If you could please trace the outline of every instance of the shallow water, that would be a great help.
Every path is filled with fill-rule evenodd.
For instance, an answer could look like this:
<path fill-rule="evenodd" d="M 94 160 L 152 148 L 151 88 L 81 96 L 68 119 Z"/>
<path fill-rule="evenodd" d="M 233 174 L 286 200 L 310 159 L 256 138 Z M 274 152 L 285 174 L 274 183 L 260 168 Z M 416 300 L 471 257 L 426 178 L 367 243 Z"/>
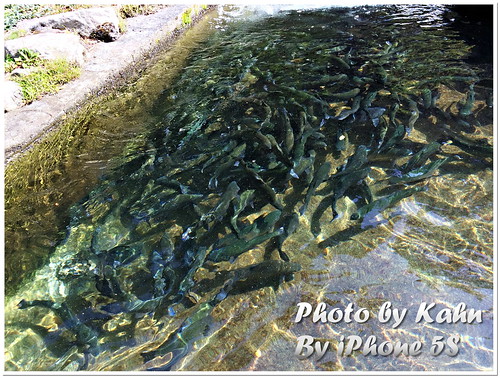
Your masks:
<path fill-rule="evenodd" d="M 181 58 L 167 55 L 132 88 L 109 100 L 88 122 L 84 145 L 72 146 L 84 163 L 71 164 L 76 159 L 68 153 L 54 168 L 40 168 L 29 188 L 6 184 L 7 231 L 13 241 L 6 257 L 7 280 L 18 283 L 6 299 L 6 370 L 489 370 L 493 368 L 493 110 L 490 106 L 492 68 L 489 61 L 470 60 L 478 48 L 461 34 L 470 26 L 444 6 L 405 6 L 342 8 L 278 12 L 276 8 L 220 8 L 189 34 Z M 337 355 L 341 338 L 351 335 L 391 342 L 421 342 L 423 353 L 413 356 Z M 326 303 L 329 308 L 367 308 L 371 319 L 364 323 L 294 321 L 299 302 Z M 481 310 L 482 322 L 442 324 L 414 321 L 421 303 L 437 303 L 431 314 L 464 302 L 468 309 Z M 299 337 L 305 334 L 332 345 L 323 359 L 300 359 L 293 354 Z M 458 356 L 430 356 L 433 338 L 459 335 Z M 380 307 L 387 301 L 409 314 L 397 329 L 376 319 Z M 406 173 L 403 164 L 429 143 L 438 142 L 440 147 Z M 27 197 L 37 227 L 24 220 L 23 204 Z M 352 156 L 364 149 L 368 156 L 353 168 Z M 16 255 L 26 261 L 25 272 L 14 271 Z M 32 244 L 39 245 L 40 262 L 28 253 Z M 430 165 L 448 157 L 441 166 L 420 178 Z M 375 200 L 401 194 L 401 198 L 384 205 Z M 236 209 L 247 194 L 251 198 L 238 214 Z M 381 204 L 364 213 L 363 202 Z M 43 177 L 66 177 L 49 184 Z M 314 179 L 322 169 L 327 171 L 323 179 Z M 311 200 L 301 215 L 306 197 Z M 165 69 L 174 60 L 176 69 Z M 16 215 L 9 224 L 9 211 Z M 59 225 L 49 219 L 64 219 Z"/>

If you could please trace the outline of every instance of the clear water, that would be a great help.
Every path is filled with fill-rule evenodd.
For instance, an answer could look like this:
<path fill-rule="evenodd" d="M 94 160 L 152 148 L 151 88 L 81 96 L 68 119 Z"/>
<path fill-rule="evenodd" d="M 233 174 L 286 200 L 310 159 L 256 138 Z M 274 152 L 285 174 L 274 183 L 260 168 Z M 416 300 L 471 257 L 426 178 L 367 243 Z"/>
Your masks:
<path fill-rule="evenodd" d="M 393 6 L 279 11 L 275 8 L 221 8 L 190 32 L 178 45 L 129 89 L 108 100 L 84 122 L 88 131 L 51 167 L 28 166 L 27 185 L 21 178 L 6 180 L 7 234 L 6 276 L 9 291 L 5 306 L 5 370 L 407 370 L 411 371 L 488 370 L 493 369 L 493 124 L 491 62 L 477 58 L 480 41 L 475 45 L 466 37 L 468 25 L 443 6 Z M 417 356 L 336 355 L 341 337 L 351 335 L 391 342 L 423 343 L 423 353 Z M 326 303 L 329 308 L 366 308 L 372 316 L 367 323 L 294 322 L 298 302 Z M 437 303 L 433 314 L 464 302 L 468 309 L 482 310 L 482 322 L 441 324 L 414 321 L 419 305 L 423 303 Z M 330 349 L 320 361 L 293 356 L 298 337 L 304 335 L 331 342 Z M 410 313 L 397 329 L 374 319 L 380 307 L 386 301 Z M 460 336 L 458 356 L 429 355 L 435 336 Z M 406 172 L 402 168 L 417 152 L 436 141 L 439 148 Z M 385 197 L 406 194 L 364 213 L 363 201 L 371 202 L 366 187 L 372 194 L 371 203 Z M 361 146 L 368 156 L 353 168 L 352 159 Z M 451 158 L 421 178 L 432 163 Z M 239 213 L 235 210 L 246 195 L 252 197 Z M 344 184 L 366 167 L 366 173 L 349 185 Z M 402 124 L 404 132 L 399 139 L 393 137 Z M 414 178 L 398 181 L 405 173 Z M 309 162 L 302 174 L 299 165 Z"/>

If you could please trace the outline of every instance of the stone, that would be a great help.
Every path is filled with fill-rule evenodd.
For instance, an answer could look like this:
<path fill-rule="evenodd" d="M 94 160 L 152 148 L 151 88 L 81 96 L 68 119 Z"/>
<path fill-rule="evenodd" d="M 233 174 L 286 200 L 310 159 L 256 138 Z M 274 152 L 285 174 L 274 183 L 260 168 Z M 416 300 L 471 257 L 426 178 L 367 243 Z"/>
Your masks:
<path fill-rule="evenodd" d="M 107 22 L 97 27 L 97 29 L 93 31 L 90 35 L 90 38 L 99 40 L 105 42 L 110 42 L 114 41 L 119 37 L 119 33 L 117 29 L 115 28 L 113 24 Z"/>
<path fill-rule="evenodd" d="M 84 61 L 84 56 L 85 50 L 83 46 L 80 42 L 80 39 L 77 35 L 68 33 L 51 31 L 43 33 L 35 34 L 11 40 L 4 41 L 4 50 L 6 54 L 16 57 L 20 49 L 25 48 L 39 53 L 41 58 L 51 60 L 61 58 L 82 65 Z"/>
<path fill-rule="evenodd" d="M 42 17 L 34 19 L 21 21 L 17 24 L 17 28 L 33 31 L 42 31 L 49 29 L 69 30 L 77 33 L 81 36 L 87 38 L 104 24 L 110 24 L 114 32 L 118 33 L 119 27 L 119 19 L 115 8 L 111 7 L 104 7 L 100 8 L 92 8 L 84 9 L 52 15 Z"/>
<path fill-rule="evenodd" d="M 23 99 L 21 87 L 15 82 L 6 80 L 8 81 L 4 81 L 3 89 L 4 97 L 4 112 L 8 112 L 16 109 L 20 107 L 24 104 Z"/>
<path fill-rule="evenodd" d="M 10 76 L 17 76 L 19 77 L 26 76 L 35 71 L 35 68 L 31 67 L 32 68 L 17 68 L 13 70 L 10 74 Z"/>

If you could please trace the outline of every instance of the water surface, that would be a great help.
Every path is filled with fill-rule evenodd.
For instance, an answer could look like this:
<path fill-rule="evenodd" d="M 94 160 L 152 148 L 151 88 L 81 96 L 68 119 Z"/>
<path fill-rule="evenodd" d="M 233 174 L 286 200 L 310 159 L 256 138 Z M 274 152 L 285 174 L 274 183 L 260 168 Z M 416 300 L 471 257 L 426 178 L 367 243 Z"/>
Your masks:
<path fill-rule="evenodd" d="M 87 146 L 74 147 L 84 163 L 72 164 L 76 157 L 68 155 L 57 166 L 39 170 L 56 184 L 34 179 L 30 188 L 8 186 L 6 208 L 18 217 L 8 222 L 7 233 L 13 237 L 6 259 L 7 277 L 18 275 L 6 300 L 6 370 L 406 370 L 410 371 L 491 370 L 493 363 L 493 144 L 492 71 L 490 61 L 469 60 L 476 46 L 461 34 L 461 18 L 445 6 L 403 6 L 289 10 L 222 7 L 189 35 L 181 60 L 168 55 L 134 87 L 109 101 L 86 124 L 92 138 L 82 137 Z M 336 356 L 341 337 L 351 335 L 391 342 L 422 342 L 424 351 L 419 356 Z M 372 317 L 367 323 L 294 323 L 298 302 L 326 303 L 329 308 L 366 308 Z M 460 304 L 482 311 L 482 322 L 441 324 L 413 321 L 421 303 L 436 303 L 436 311 Z M 293 356 L 298 337 L 304 334 L 331 343 L 330 350 L 320 361 Z M 381 305 L 386 301 L 410 313 L 397 329 L 374 319 Z M 434 337 L 460 336 L 458 356 L 429 355 Z M 30 266 L 29 245 L 40 244 L 40 261 Z M 22 201 L 29 197 L 33 219 L 24 220 Z M 16 255 L 27 261 L 26 273 L 14 271 Z M 434 144 L 435 148 L 417 162 L 416 154 Z M 43 218 L 59 218 L 65 215 L 60 225 Z M 175 59 L 177 70 L 165 69 Z"/>

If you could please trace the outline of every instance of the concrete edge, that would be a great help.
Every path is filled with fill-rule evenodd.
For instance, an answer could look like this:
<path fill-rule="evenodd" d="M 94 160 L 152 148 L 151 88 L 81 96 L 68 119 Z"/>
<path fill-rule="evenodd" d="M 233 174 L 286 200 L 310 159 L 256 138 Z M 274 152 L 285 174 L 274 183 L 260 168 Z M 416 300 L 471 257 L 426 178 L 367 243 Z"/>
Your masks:
<path fill-rule="evenodd" d="M 192 23 L 186 27 L 182 25 L 181 15 L 186 10 L 193 7 L 188 5 L 173 5 L 164 9 L 169 10 L 170 16 L 163 9 L 151 15 L 139 16 L 127 20 L 133 24 L 137 24 L 121 36 L 115 43 L 114 50 L 126 51 L 124 47 L 133 51 L 117 58 L 117 64 L 110 64 L 107 70 L 96 72 L 93 66 L 100 64 L 99 60 L 89 59 L 82 68 L 82 73 L 80 77 L 65 85 L 58 93 L 45 96 L 41 99 L 13 111 L 4 114 L 4 164 L 7 165 L 20 158 L 29 150 L 42 141 L 50 133 L 76 116 L 79 110 L 91 108 L 98 105 L 103 97 L 137 79 L 148 68 L 154 64 L 159 54 L 170 46 L 186 31 L 204 16 L 209 11 L 215 7 L 210 5 L 192 18 Z M 153 31 L 150 26 L 160 23 L 164 26 L 159 30 Z M 109 44 L 100 43 L 99 48 L 108 48 Z M 142 40 L 137 42 L 137 36 Z M 171 15 L 175 10 L 175 17 Z"/>

